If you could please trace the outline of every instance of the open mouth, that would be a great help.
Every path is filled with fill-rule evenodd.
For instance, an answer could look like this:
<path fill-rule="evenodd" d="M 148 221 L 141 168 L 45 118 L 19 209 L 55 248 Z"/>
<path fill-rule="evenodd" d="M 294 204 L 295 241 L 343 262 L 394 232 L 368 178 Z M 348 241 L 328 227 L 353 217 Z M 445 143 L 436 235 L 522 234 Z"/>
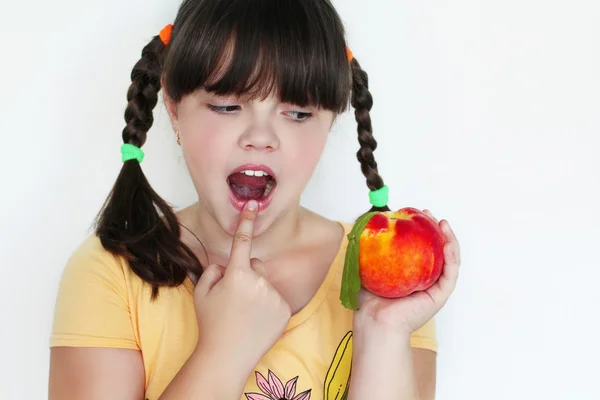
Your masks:
<path fill-rule="evenodd" d="M 228 176 L 227 182 L 233 197 L 233 203 L 236 208 L 241 209 L 246 202 L 250 200 L 255 200 L 259 202 L 259 206 L 262 210 L 268 204 L 274 189 L 278 185 L 271 171 L 263 167 L 248 167 L 237 171 Z"/>

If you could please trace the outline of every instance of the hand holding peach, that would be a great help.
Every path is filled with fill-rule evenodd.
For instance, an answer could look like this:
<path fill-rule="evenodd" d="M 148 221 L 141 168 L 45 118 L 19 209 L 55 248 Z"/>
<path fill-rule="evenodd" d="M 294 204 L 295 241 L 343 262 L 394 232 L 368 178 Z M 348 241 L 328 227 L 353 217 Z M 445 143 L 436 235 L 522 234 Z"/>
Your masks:
<path fill-rule="evenodd" d="M 428 211 L 422 212 L 414 208 L 407 207 L 395 212 L 381 212 L 369 213 L 358 220 L 349 236 L 349 243 L 346 256 L 341 295 L 342 304 L 349 309 L 359 310 L 358 316 L 368 314 L 370 319 L 382 320 L 387 325 L 404 324 L 410 332 L 416 330 L 434 316 L 445 303 L 454 289 L 458 275 L 460 260 L 459 244 L 447 221 L 438 222 Z"/>

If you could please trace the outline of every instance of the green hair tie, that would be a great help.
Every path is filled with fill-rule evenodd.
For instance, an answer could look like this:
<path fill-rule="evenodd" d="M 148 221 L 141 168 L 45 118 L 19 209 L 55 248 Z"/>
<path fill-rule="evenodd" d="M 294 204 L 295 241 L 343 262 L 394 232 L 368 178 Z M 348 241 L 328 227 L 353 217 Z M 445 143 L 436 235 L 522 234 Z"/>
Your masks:
<path fill-rule="evenodd" d="M 369 194 L 370 202 L 373 206 L 378 207 L 383 207 L 387 205 L 388 203 L 388 199 L 389 189 L 387 185 L 384 185 L 383 187 L 377 190 L 373 191 L 372 190 Z"/>
<path fill-rule="evenodd" d="M 138 147 L 134 145 L 125 143 L 121 146 L 122 160 L 124 162 L 135 159 L 140 163 L 144 160 L 144 154 L 142 150 Z"/>

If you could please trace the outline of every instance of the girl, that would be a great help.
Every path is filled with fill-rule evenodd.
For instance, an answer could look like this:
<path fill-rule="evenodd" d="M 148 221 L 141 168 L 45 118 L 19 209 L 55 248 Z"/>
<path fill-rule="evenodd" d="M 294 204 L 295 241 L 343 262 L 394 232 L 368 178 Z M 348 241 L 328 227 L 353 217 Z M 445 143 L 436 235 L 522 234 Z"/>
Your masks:
<path fill-rule="evenodd" d="M 377 211 L 386 211 L 385 187 L 372 154 L 375 149 L 369 114 L 372 103 L 365 73 L 346 46 L 344 28 L 330 0 L 184 0 L 173 26 L 168 26 L 146 46 L 132 73 L 123 134 L 123 168 L 98 219 L 96 232 L 73 254 L 65 269 L 60 286 L 51 341 L 49 399 L 139 399 L 310 400 L 343 399 L 434 399 L 436 342 L 433 318 L 454 290 L 459 262 L 459 246 L 446 220 L 439 223 L 446 236 L 444 275 L 431 289 L 397 300 L 382 299 L 363 292 L 356 313 L 341 306 L 339 296 L 344 257 L 350 225 L 329 220 L 299 206 L 299 198 L 321 155 L 334 119 L 351 103 L 355 110 L 360 148 L 358 157 Z M 173 128 L 198 195 L 198 202 L 176 213 L 151 188 L 140 167 L 146 135 L 153 122 L 152 112 L 161 89 Z"/>

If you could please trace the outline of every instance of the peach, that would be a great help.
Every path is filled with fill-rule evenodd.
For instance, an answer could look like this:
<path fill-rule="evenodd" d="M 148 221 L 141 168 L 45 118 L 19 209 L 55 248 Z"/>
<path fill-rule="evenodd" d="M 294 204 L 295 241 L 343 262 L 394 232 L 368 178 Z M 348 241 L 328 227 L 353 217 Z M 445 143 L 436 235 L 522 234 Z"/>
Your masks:
<path fill-rule="evenodd" d="M 414 292 L 428 289 L 435 283 L 441 274 L 444 262 L 443 248 L 445 243 L 444 235 L 439 226 L 434 220 L 424 213 L 414 208 L 408 207 L 395 211 L 376 213 L 368 222 L 360 235 L 359 244 L 359 267 L 360 281 L 363 287 L 374 294 L 386 298 L 398 298 L 407 296 Z"/>

